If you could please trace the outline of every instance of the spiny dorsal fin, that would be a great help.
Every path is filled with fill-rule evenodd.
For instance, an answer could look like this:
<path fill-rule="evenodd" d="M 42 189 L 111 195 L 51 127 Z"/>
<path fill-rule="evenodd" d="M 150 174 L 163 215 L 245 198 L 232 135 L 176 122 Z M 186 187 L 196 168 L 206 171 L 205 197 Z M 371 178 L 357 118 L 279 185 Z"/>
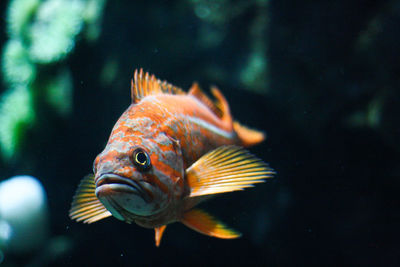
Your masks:
<path fill-rule="evenodd" d="M 268 165 L 248 152 L 248 151 L 240 147 L 234 146 L 222 146 L 203 156 L 186 170 L 187 181 L 191 191 L 189 197 L 195 197 L 241 190 L 249 187 L 253 187 L 253 184 L 264 182 L 264 179 L 273 177 L 274 171 Z"/>
<path fill-rule="evenodd" d="M 219 238 L 226 239 L 230 239 L 237 238 L 241 236 L 241 234 L 232 229 L 229 228 L 224 224 L 216 219 L 212 216 L 205 212 L 199 209 L 193 209 L 184 213 L 183 217 L 180 221 L 188 227 L 194 230 L 203 234 Z"/>
<path fill-rule="evenodd" d="M 198 83 L 195 82 L 191 87 L 188 94 L 192 95 L 214 112 L 214 114 L 221 118 L 223 114 L 222 110 L 202 91 L 198 84 Z"/>
<path fill-rule="evenodd" d="M 82 179 L 74 196 L 73 200 L 69 214 L 70 218 L 77 221 L 77 222 L 82 221 L 89 224 L 105 218 L 111 216 L 111 214 L 103 205 L 98 199 L 95 194 L 95 184 L 93 175 L 88 175 Z"/>
<path fill-rule="evenodd" d="M 131 95 L 132 103 L 138 103 L 142 99 L 147 96 L 151 95 L 164 94 L 187 94 L 183 90 L 164 81 L 157 79 L 154 75 L 150 75 L 148 72 L 144 73 L 142 67 L 139 71 L 136 69 L 134 74 L 134 78 L 131 82 Z"/>

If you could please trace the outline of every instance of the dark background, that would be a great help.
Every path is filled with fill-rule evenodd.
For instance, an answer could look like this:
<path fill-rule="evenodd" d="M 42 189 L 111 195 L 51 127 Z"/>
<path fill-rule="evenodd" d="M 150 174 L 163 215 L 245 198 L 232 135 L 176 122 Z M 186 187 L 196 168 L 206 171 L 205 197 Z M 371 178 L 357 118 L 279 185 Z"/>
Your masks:
<path fill-rule="evenodd" d="M 255 0 L 235 15 L 227 18 L 223 25 L 203 20 L 195 15 L 194 4 L 184 1 L 109 1 L 105 9 L 100 38 L 94 43 L 78 42 L 74 51 L 64 63 L 72 70 L 74 85 L 73 112 L 68 118 L 60 118 L 45 106 L 39 108 L 39 122 L 30 132 L 22 154 L 16 161 L 0 163 L 2 177 L 27 173 L 39 178 L 48 192 L 52 236 L 64 236 L 72 244 L 67 252 L 51 261 L 52 265 L 115 265 L 240 264 L 303 265 L 308 264 L 367 264 L 395 266 L 400 264 L 399 225 L 400 220 L 398 192 L 400 188 L 399 143 L 400 11 L 400 1 L 340 1 L 269 1 L 263 10 Z M 267 133 L 267 141 L 250 150 L 278 172 L 275 178 L 247 191 L 221 195 L 201 206 L 243 234 L 239 240 L 220 240 L 201 235 L 178 223 L 168 226 L 159 249 L 155 247 L 153 231 L 109 218 L 91 225 L 73 222 L 67 217 L 71 200 L 80 179 L 90 171 L 94 158 L 103 149 L 113 124 L 130 103 L 130 82 L 134 69 L 141 67 L 185 89 L 198 80 L 204 89 L 217 84 L 229 101 L 232 112 L 237 120 Z M 253 43 L 260 39 L 268 68 L 265 85 L 260 88 L 243 85 L 238 77 L 245 67 Z M 116 74 L 109 80 L 102 79 L 105 64 L 111 60 L 115 63 Z M 250 34 L 259 17 L 267 25 L 257 39 Z M 201 40 L 213 34 L 223 36 L 217 44 L 206 45 Z M 368 115 L 374 103 L 378 103 L 377 120 L 370 122 Z M 245 1 L 220 1 L 225 3 L 223 10 L 239 6 Z M 15 261 L 24 265 L 30 259 L 25 256 Z M 6 32 L 1 31 L 0 42 L 7 39 Z M 5 10 L 5 0 L 0 5 Z"/>

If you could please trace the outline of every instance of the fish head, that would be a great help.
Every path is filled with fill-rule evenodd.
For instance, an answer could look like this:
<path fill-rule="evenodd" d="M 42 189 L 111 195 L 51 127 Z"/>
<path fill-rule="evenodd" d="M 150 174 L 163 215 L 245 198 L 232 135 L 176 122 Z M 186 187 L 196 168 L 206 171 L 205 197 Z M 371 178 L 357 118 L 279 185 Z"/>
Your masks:
<path fill-rule="evenodd" d="M 155 138 L 131 138 L 128 142 L 115 140 L 109 142 L 103 152 L 100 153 L 95 160 L 94 167 L 96 190 L 95 192 L 97 197 L 113 216 L 124 221 L 130 222 L 138 218 L 149 217 L 165 211 L 183 192 L 183 178 L 184 172 L 183 161 L 180 148 L 175 141 L 164 134 L 160 134 Z"/>

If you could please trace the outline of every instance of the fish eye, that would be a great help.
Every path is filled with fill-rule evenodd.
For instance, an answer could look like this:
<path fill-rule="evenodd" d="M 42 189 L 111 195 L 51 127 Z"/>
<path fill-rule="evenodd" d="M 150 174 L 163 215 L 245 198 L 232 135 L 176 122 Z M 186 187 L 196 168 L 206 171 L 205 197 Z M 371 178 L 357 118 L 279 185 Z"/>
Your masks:
<path fill-rule="evenodd" d="M 151 164 L 149 155 L 143 150 L 139 148 L 133 152 L 133 163 L 137 166 L 139 170 L 144 171 L 148 170 L 149 169 Z"/>

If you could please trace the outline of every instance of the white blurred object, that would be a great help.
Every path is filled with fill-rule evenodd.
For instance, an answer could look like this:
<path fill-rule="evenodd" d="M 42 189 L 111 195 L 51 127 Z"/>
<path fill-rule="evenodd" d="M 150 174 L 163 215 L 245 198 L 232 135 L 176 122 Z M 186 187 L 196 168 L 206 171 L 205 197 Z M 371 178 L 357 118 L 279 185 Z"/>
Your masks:
<path fill-rule="evenodd" d="M 45 191 L 42 185 L 36 178 L 29 176 L 15 176 L 0 182 L 0 248 L 15 253 L 25 253 L 33 251 L 41 247 L 48 236 L 48 214 L 47 199 Z"/>

